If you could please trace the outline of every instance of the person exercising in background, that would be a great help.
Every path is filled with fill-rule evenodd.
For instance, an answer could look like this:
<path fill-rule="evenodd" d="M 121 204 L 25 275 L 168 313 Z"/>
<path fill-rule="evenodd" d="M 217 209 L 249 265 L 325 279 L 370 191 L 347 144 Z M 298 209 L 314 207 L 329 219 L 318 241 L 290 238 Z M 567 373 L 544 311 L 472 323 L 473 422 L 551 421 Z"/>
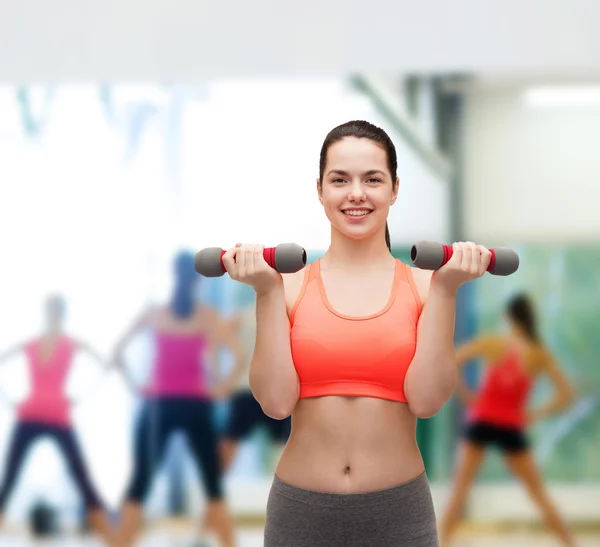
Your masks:
<path fill-rule="evenodd" d="M 92 482 L 75 432 L 71 422 L 71 402 L 63 391 L 76 353 L 80 351 L 86 353 L 105 367 L 105 362 L 91 346 L 64 333 L 62 326 L 65 313 L 65 302 L 60 296 L 54 295 L 48 298 L 45 305 L 46 320 L 45 332 L 39 337 L 17 345 L 0 356 L 0 363 L 23 352 L 27 358 L 31 382 L 30 394 L 17 408 L 17 419 L 9 444 L 2 482 L 0 486 L 0 525 L 6 505 L 15 486 L 27 455 L 33 444 L 41 438 L 48 437 L 54 441 L 66 459 L 70 473 L 84 501 L 90 526 L 108 544 L 111 540 L 111 529 L 104 505 Z"/>
<path fill-rule="evenodd" d="M 448 545 L 460 520 L 461 511 L 477 473 L 484 459 L 488 447 L 495 445 L 503 452 L 506 465 L 516 478 L 521 481 L 541 511 L 546 524 L 565 546 L 571 547 L 575 544 L 572 534 L 551 500 L 535 462 L 526 435 L 526 428 L 568 407 L 574 399 L 574 390 L 552 353 L 539 336 L 532 302 L 526 294 L 519 294 L 508 302 L 505 313 L 510 329 L 507 335 L 485 334 L 457 348 L 456 355 L 458 367 L 474 359 L 482 358 L 487 366 L 483 383 L 478 392 L 471 391 L 461 382 L 456 392 L 467 407 L 467 427 L 455 477 L 455 483 L 440 528 L 440 537 L 443 547 Z M 547 376 L 556 389 L 556 396 L 548 404 L 532 412 L 526 407 L 532 390 L 541 376 Z"/>
<path fill-rule="evenodd" d="M 127 491 L 117 538 L 117 547 L 127 547 L 133 544 L 142 524 L 143 504 L 149 492 L 155 470 L 161 461 L 172 434 L 181 429 L 185 434 L 203 482 L 208 502 L 203 531 L 214 529 L 224 547 L 234 546 L 234 525 L 224 498 L 223 476 L 218 447 L 218 439 L 214 422 L 213 409 L 214 400 L 228 397 L 235 387 L 233 377 L 243 365 L 245 357 L 241 346 L 228 325 L 213 308 L 195 302 L 195 293 L 199 277 L 194 270 L 193 255 L 184 251 L 177 254 L 174 261 L 175 285 L 171 300 L 168 305 L 145 310 L 118 343 L 114 353 L 114 363 L 124 371 L 124 352 L 128 344 L 141 329 L 148 328 L 152 332 L 155 349 L 154 365 L 150 382 L 143 391 L 144 403 L 136 429 L 134 448 L 133 476 Z M 227 346 L 234 354 L 235 364 L 232 375 L 218 380 L 210 373 L 214 371 L 206 359 L 221 346 Z"/>
<path fill-rule="evenodd" d="M 291 429 L 291 416 L 281 420 L 276 420 L 266 415 L 252 393 L 250 387 L 248 370 L 241 370 L 237 376 L 238 380 L 237 389 L 231 400 L 229 414 L 221 442 L 221 451 L 224 470 L 229 470 L 234 461 L 239 445 L 252 434 L 256 427 L 265 427 L 272 442 L 278 445 L 282 449 L 288 439 Z M 247 356 L 248 364 L 253 355 L 256 336 L 256 300 L 252 290 L 240 283 L 238 289 L 242 297 L 242 305 L 240 310 L 232 317 L 231 322 L 233 329 L 243 344 Z M 246 294 L 253 298 L 243 298 Z"/>

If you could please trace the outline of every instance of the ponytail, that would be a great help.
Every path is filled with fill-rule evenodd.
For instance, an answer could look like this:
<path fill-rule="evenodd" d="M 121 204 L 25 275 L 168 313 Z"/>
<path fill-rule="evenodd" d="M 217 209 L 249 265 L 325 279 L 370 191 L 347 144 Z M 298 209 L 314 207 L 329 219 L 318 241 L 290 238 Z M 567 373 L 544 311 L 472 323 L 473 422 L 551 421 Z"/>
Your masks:
<path fill-rule="evenodd" d="M 385 241 L 389 251 L 391 252 L 392 248 L 391 247 L 391 242 L 389 229 L 387 221 L 386 220 L 385 237 Z"/>

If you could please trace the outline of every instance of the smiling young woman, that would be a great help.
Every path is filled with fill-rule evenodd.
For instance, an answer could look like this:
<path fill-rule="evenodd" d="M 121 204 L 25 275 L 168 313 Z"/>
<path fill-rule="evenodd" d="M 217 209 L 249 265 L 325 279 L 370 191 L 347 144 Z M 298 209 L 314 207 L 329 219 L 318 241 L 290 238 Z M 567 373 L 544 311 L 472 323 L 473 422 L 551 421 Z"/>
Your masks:
<path fill-rule="evenodd" d="M 225 253 L 223 262 L 231 278 L 253 286 L 257 294 L 257 336 L 250 372 L 250 386 L 265 413 L 279 420 L 292 415 L 292 431 L 277 468 L 268 501 L 264 547 L 288 545 L 312 547 L 325 546 L 436 547 L 438 542 L 434 509 L 421 455 L 415 438 L 417 418 L 435 415 L 450 397 L 457 381 L 453 339 L 456 292 L 461 285 L 484 274 L 492 253 L 471 243 L 454 243 L 452 260 L 433 274 L 410 267 L 391 256 L 387 216 L 398 195 L 397 157 L 393 142 L 383 130 L 365 121 L 352 121 L 332 129 L 322 146 L 317 187 L 318 197 L 331 224 L 331 244 L 323 257 L 297 273 L 283 276 L 265 264 L 261 245 L 239 245 Z"/>

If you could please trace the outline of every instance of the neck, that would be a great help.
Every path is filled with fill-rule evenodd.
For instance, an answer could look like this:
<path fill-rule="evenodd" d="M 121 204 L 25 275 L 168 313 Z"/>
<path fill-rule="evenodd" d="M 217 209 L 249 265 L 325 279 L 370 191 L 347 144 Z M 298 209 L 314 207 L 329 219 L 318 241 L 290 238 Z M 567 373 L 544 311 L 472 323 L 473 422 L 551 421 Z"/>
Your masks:
<path fill-rule="evenodd" d="M 511 334 L 513 338 L 522 343 L 528 342 L 532 342 L 529 336 L 520 328 L 516 326 L 513 326 L 511 330 Z"/>
<path fill-rule="evenodd" d="M 332 226 L 331 231 L 331 244 L 325 255 L 328 265 L 350 269 L 354 268 L 361 269 L 365 269 L 375 265 L 380 265 L 390 260 L 392 256 L 385 242 L 385 226 L 371 237 L 364 239 L 351 239 L 342 234 Z"/>
<path fill-rule="evenodd" d="M 54 338 L 60 335 L 61 333 L 61 329 L 58 325 L 53 327 L 47 327 L 45 331 L 45 337 L 48 338 Z"/>

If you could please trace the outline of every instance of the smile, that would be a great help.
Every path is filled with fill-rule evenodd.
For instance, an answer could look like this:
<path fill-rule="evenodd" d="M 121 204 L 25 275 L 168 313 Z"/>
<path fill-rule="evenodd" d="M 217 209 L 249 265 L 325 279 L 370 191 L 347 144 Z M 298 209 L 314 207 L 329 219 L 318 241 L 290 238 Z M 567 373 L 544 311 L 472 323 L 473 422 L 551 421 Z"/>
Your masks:
<path fill-rule="evenodd" d="M 372 210 L 366 209 L 353 209 L 351 210 L 343 210 L 342 212 L 346 215 L 356 217 L 366 216 L 372 212 Z"/>

